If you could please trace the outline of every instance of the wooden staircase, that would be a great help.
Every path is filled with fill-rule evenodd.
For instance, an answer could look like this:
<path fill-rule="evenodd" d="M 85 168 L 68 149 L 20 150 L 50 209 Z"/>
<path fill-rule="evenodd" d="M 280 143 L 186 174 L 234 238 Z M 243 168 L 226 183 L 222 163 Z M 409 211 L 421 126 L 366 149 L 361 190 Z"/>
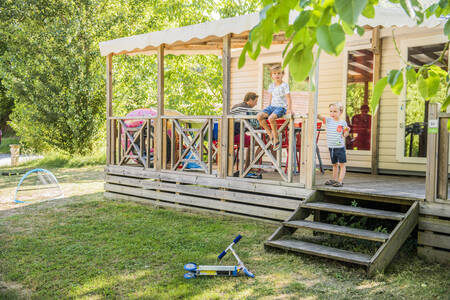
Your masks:
<path fill-rule="evenodd" d="M 378 206 L 375 200 L 371 202 L 364 200 L 365 207 L 347 205 L 354 199 L 338 199 L 331 197 L 327 197 L 327 194 L 321 191 L 316 191 L 309 198 L 302 202 L 295 212 L 283 223 L 265 243 L 265 247 L 272 247 L 324 257 L 364 266 L 369 275 L 382 270 L 388 265 L 401 246 L 418 223 L 419 206 L 417 202 L 411 202 L 407 205 L 403 205 L 399 212 L 372 208 Z M 297 229 L 311 230 L 315 234 L 319 232 L 335 236 L 341 236 L 354 239 L 371 241 L 381 244 L 373 255 L 345 250 L 323 245 L 293 237 Z M 323 222 L 323 216 L 331 213 L 348 216 L 366 217 L 373 220 L 372 224 L 378 222 L 389 222 L 392 230 L 388 233 L 331 224 Z M 304 220 L 312 213 L 314 213 L 314 220 Z"/>

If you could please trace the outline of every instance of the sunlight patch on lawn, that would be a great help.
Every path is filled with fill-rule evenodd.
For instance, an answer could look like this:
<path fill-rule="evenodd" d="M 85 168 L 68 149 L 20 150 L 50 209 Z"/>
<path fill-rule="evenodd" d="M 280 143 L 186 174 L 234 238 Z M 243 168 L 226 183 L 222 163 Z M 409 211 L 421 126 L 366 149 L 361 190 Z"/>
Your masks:
<path fill-rule="evenodd" d="M 72 292 L 70 294 L 71 297 L 88 297 L 82 299 L 92 299 L 90 297 L 95 296 L 99 296 L 100 293 L 103 298 L 108 294 L 108 290 L 113 290 L 127 282 L 134 282 L 145 277 L 152 277 L 152 270 L 140 270 L 133 273 L 129 273 L 106 277 L 102 275 L 93 279 L 79 287 L 78 287 Z"/>
<path fill-rule="evenodd" d="M 102 181 L 66 183 L 60 183 L 60 186 L 64 194 L 64 198 L 54 199 L 49 199 L 37 201 L 28 201 L 24 203 L 14 203 L 14 194 L 17 186 L 15 181 L 13 181 L 9 184 L 13 185 L 6 188 L 0 189 L 0 211 L 14 209 L 29 205 L 49 201 L 62 201 L 60 200 L 76 196 L 82 196 L 96 193 L 104 191 L 104 182 Z"/>

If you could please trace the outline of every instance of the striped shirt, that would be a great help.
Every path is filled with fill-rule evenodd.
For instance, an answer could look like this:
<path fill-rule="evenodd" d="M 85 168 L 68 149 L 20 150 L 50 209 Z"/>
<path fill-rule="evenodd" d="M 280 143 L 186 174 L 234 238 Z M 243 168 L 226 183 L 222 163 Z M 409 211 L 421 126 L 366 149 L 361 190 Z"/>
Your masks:
<path fill-rule="evenodd" d="M 327 139 L 327 144 L 329 148 L 340 148 L 345 146 L 345 141 L 343 136 L 344 130 L 344 129 L 348 127 L 346 121 L 342 120 L 337 121 L 330 117 L 329 117 L 325 119 L 325 120 Z"/>
<path fill-rule="evenodd" d="M 287 103 L 286 94 L 290 93 L 289 85 L 287 83 L 283 82 L 279 85 L 275 85 L 275 83 L 271 83 L 269 87 L 268 92 L 272 94 L 272 97 L 271 106 L 287 108 Z"/>

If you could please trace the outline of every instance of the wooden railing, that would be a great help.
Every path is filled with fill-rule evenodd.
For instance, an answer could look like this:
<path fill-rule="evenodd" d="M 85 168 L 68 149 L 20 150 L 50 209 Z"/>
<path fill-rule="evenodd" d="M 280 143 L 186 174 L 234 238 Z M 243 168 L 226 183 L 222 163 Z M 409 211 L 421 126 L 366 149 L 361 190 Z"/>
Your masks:
<path fill-rule="evenodd" d="M 181 172 L 189 170 L 193 170 L 212 175 L 217 175 L 217 162 L 219 155 L 219 144 L 218 140 L 219 134 L 219 121 L 220 117 L 212 116 L 194 116 L 178 117 L 162 116 L 163 132 L 163 140 L 171 141 L 163 145 L 162 162 L 162 169 Z"/>
<path fill-rule="evenodd" d="M 431 202 L 436 201 L 448 201 L 448 174 L 449 152 L 449 131 L 447 126 L 450 115 L 449 113 L 440 113 L 440 105 L 436 103 L 432 103 L 429 108 L 428 123 L 427 152 L 426 190 L 426 200 Z"/>
<path fill-rule="evenodd" d="M 241 178 L 246 178 L 252 169 L 269 168 L 274 170 L 280 177 L 281 181 L 293 183 L 294 179 L 294 174 L 296 174 L 296 156 L 297 146 L 297 140 L 300 136 L 303 140 L 305 135 L 299 135 L 301 128 L 293 126 L 299 123 L 305 124 L 303 116 L 291 116 L 278 123 L 277 128 L 278 138 L 282 145 L 274 152 L 272 142 L 268 138 L 264 129 L 255 126 L 256 116 L 244 115 L 233 115 L 228 116 L 229 124 L 229 132 L 228 153 L 230 154 L 228 158 L 228 176 L 237 176 Z M 235 143 L 234 126 L 239 126 L 240 130 L 238 143 Z M 250 140 L 249 145 L 245 146 L 245 142 L 246 134 Z M 249 151 L 248 162 L 245 157 L 245 151 Z M 284 148 L 286 151 L 286 156 L 282 162 Z M 301 144 L 306 145 L 304 139 Z M 302 177 L 303 176 L 299 176 L 299 184 Z M 262 163 L 264 157 L 266 164 Z M 300 168 L 299 173 L 305 168 Z M 301 155 L 302 159 L 306 156 Z M 283 162 L 285 165 L 283 169 Z"/>
<path fill-rule="evenodd" d="M 225 118 L 218 116 L 163 116 L 159 119 L 155 117 L 113 117 L 107 118 L 111 129 L 108 137 L 109 165 L 142 167 L 146 169 L 151 169 L 174 172 L 196 172 L 218 177 L 227 177 L 252 178 L 249 174 L 252 170 L 271 169 L 268 173 L 264 175 L 264 179 L 304 185 L 306 176 L 304 170 L 306 165 L 304 153 L 299 155 L 301 159 L 300 164 L 297 157 L 298 151 L 305 152 L 304 148 L 297 145 L 306 145 L 306 134 L 300 134 L 301 129 L 306 132 L 306 120 L 303 116 L 297 115 L 278 120 L 277 132 L 282 145 L 277 151 L 273 151 L 273 146 L 263 129 L 259 128 L 256 116 L 244 115 L 231 115 Z M 226 144 L 222 141 L 223 122 L 227 125 L 228 138 Z M 242 127 L 238 138 L 234 136 L 234 125 Z M 245 139 L 250 140 L 250 144 L 246 148 Z M 245 156 L 245 152 L 249 152 L 249 160 Z M 161 132 L 157 132 L 157 128 L 161 128 Z M 160 137 L 161 142 L 157 143 Z"/>
<path fill-rule="evenodd" d="M 109 138 L 109 149 L 110 165 L 134 165 L 141 166 L 145 168 L 154 168 L 154 155 L 155 150 L 154 133 L 154 118 L 132 117 L 111 117 L 107 119 L 110 124 L 111 132 Z"/>

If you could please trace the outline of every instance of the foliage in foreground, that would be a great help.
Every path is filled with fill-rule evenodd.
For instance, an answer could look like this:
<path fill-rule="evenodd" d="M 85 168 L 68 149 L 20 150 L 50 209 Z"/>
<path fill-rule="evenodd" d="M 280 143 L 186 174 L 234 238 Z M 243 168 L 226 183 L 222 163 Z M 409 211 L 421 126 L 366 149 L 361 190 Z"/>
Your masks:
<path fill-rule="evenodd" d="M 289 65 L 290 70 L 295 80 L 302 81 L 312 74 L 313 67 L 322 50 L 331 55 L 337 56 L 343 51 L 346 35 L 363 34 L 365 29 L 357 24 L 359 17 L 374 18 L 376 13 L 375 6 L 380 2 L 376 0 L 332 0 L 328 1 L 316 0 L 289 0 L 283 1 L 263 0 L 263 8 L 260 13 L 260 22 L 250 32 L 249 39 L 242 52 L 239 61 L 239 68 L 245 64 L 246 53 L 250 58 L 255 59 L 259 56 L 262 47 L 267 48 L 271 46 L 274 33 L 285 32 L 286 37 L 291 39 L 283 52 L 283 66 Z M 399 96 L 407 79 L 409 83 L 417 83 L 420 94 L 426 102 L 432 99 L 439 91 L 441 81 L 446 85 L 444 97 L 437 100 L 443 103 L 443 111 L 450 103 L 450 78 L 447 70 L 443 70 L 435 65 L 438 61 L 444 62 L 443 55 L 431 63 L 420 66 L 416 66 L 404 61 L 405 67 L 398 70 L 392 70 L 384 77 L 379 80 L 374 88 L 371 104 L 371 109 L 376 112 L 383 89 L 389 84 L 393 92 Z M 450 0 L 438 0 L 424 9 L 419 0 L 388 0 L 393 4 L 401 7 L 406 14 L 418 24 L 431 17 L 444 18 L 450 14 Z M 443 33 L 446 37 L 450 37 L 450 20 L 446 19 Z M 291 25 L 289 19 L 292 11 L 297 12 L 297 17 Z M 313 53 L 315 46 L 319 46 L 317 53 Z M 448 49 L 448 41 L 444 49 Z"/>
<path fill-rule="evenodd" d="M 378 274 L 374 279 L 367 279 L 362 269 L 352 266 L 327 260 L 275 251 L 266 252 L 263 248 L 263 243 L 276 227 L 254 221 L 185 213 L 153 208 L 130 202 L 107 201 L 98 193 L 69 199 L 64 202 L 34 205 L 15 211 L 6 218 L 0 211 L 0 237 L 3 242 L 0 246 L 0 297 L 8 296 L 12 298 L 28 295 L 34 298 L 70 298 L 83 299 L 94 298 L 109 299 L 113 298 L 148 299 L 270 299 L 278 297 L 289 299 L 309 298 L 316 299 L 369 299 L 392 298 L 415 299 L 443 299 L 447 298 L 449 270 L 443 266 L 426 263 L 415 256 L 412 243 L 403 248 L 385 274 Z M 215 264 L 217 256 L 239 232 L 244 237 L 235 248 L 243 261 L 256 275 L 256 279 L 240 278 L 200 278 L 188 281 L 183 278 L 183 265 L 191 261 L 203 264 Z M 233 264 L 231 257 L 226 257 L 224 264 Z"/>

